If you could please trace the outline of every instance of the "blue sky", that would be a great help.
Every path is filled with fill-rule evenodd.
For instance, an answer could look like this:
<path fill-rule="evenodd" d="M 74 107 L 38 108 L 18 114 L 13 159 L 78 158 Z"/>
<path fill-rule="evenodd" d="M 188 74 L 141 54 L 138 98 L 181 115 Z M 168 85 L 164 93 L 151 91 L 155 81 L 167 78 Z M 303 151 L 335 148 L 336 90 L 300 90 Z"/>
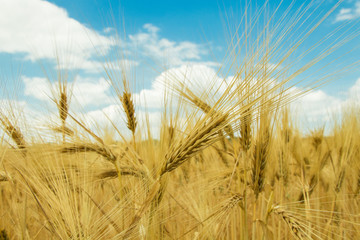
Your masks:
<path fill-rule="evenodd" d="M 88 0 L 0 0 L 0 72 L 2 92 L 12 93 L 16 90 L 17 99 L 30 114 L 42 117 L 45 113 L 40 113 L 44 106 L 53 110 L 49 96 L 48 84 L 42 66 L 50 76 L 55 74 L 57 54 L 62 69 L 67 69 L 76 80 L 74 87 L 74 111 L 80 111 L 85 115 L 99 121 L 103 121 L 102 113 L 106 113 L 114 118 L 120 113 L 115 113 L 116 104 L 111 100 L 111 92 L 102 69 L 104 57 L 114 64 L 120 60 L 125 64 L 131 77 L 136 79 L 136 96 L 140 107 L 145 105 L 144 100 L 152 112 L 154 122 L 159 121 L 158 111 L 160 90 L 155 87 L 157 82 L 169 72 L 180 73 L 191 67 L 193 75 L 199 79 L 212 75 L 217 75 L 216 69 L 222 64 L 231 35 L 240 23 L 240 32 L 244 30 L 241 24 L 244 9 L 248 6 L 249 19 L 261 9 L 263 1 L 235 1 L 231 0 L 207 1 L 186 0 L 178 1 L 151 1 L 129 0 L 118 1 Z M 333 112 L 340 112 L 342 107 L 360 93 L 360 71 L 358 67 L 340 75 L 333 81 L 305 96 L 297 103 L 296 107 L 305 107 L 307 111 L 299 111 L 305 122 L 321 124 L 327 121 Z M 299 65 L 304 65 L 330 46 L 330 41 L 338 39 L 348 39 L 354 34 L 359 35 L 360 1 L 352 0 L 345 0 L 337 8 L 304 42 L 289 60 L 296 60 L 298 55 L 304 52 L 326 35 L 340 27 L 344 28 L 337 32 L 327 41 L 299 61 Z M 359 60 L 360 37 L 356 37 L 327 58 L 316 68 L 306 73 L 314 80 L 330 72 Z M 284 41 L 279 48 L 286 49 L 306 27 L 315 23 L 335 5 L 337 1 L 323 1 L 316 0 L 306 2 L 312 5 L 302 18 L 306 23 Z M 275 25 L 292 1 L 283 1 L 274 17 L 273 26 Z M 289 24 L 291 18 L 302 5 L 303 1 L 295 1 L 283 25 Z M 281 1 L 269 0 L 266 13 L 270 17 Z M 351 53 L 319 72 L 315 71 L 351 49 Z M 120 44 L 126 56 L 121 58 L 113 54 Z M 120 33 L 120 40 L 114 41 L 116 32 Z M 255 27 L 260 29 L 264 24 L 260 21 Z M 255 30 L 253 40 L 260 30 Z M 1 100 L 7 99 L 5 94 Z"/>

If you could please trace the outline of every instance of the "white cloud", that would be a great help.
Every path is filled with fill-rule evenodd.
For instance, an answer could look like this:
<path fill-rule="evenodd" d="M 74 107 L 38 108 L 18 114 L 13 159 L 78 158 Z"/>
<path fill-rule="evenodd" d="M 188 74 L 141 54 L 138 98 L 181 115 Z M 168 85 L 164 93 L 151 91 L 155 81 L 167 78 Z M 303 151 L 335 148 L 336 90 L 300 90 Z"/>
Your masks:
<path fill-rule="evenodd" d="M 201 64 L 190 64 L 188 65 L 182 65 L 178 67 L 174 67 L 164 71 L 158 76 L 153 81 L 151 89 L 145 89 L 141 90 L 139 94 L 135 94 L 135 98 L 137 103 L 141 106 L 145 106 L 149 108 L 161 108 L 164 102 L 166 87 L 172 88 L 173 84 L 177 82 L 182 82 L 186 84 L 193 92 L 199 96 L 204 93 L 209 93 L 209 91 L 214 90 L 220 88 L 220 92 L 225 86 L 223 79 L 218 76 L 215 70 L 207 65 Z M 167 93 L 170 99 L 172 93 L 168 88 Z M 216 99 L 212 99 L 213 102 Z"/>
<path fill-rule="evenodd" d="M 95 130 L 97 126 L 101 129 L 105 126 L 109 126 L 112 128 L 114 124 L 124 137 L 131 137 L 131 132 L 126 126 L 126 116 L 120 105 L 113 104 L 98 110 L 90 111 L 85 114 L 83 119 L 87 126 L 89 126 Z M 147 134 L 147 131 L 143 131 L 147 126 L 147 119 L 149 120 L 150 128 L 152 136 L 158 138 L 159 136 L 161 124 L 162 111 L 157 111 L 147 112 L 137 109 L 136 113 L 136 117 L 138 124 L 138 129 L 142 129 L 140 133 L 143 137 L 147 137 L 143 134 Z"/>
<path fill-rule="evenodd" d="M 91 106 L 102 106 L 111 103 L 110 91 L 110 87 L 107 81 L 103 78 L 95 79 L 78 77 L 75 82 L 69 82 L 67 86 L 72 87 L 72 99 L 79 103 L 82 107 Z M 26 96 L 29 96 L 45 102 L 49 101 L 52 96 L 50 88 L 56 89 L 57 82 L 50 85 L 49 81 L 45 78 L 35 77 L 30 78 L 23 75 L 22 79 L 24 83 L 25 88 L 24 92 Z"/>
<path fill-rule="evenodd" d="M 133 60 L 125 59 L 117 60 L 113 61 L 105 60 L 104 58 L 104 62 L 88 60 L 83 60 L 80 58 L 77 59 L 81 61 L 76 62 L 78 63 L 67 64 L 63 64 L 59 67 L 62 69 L 82 69 L 87 71 L 87 73 L 98 73 L 104 70 L 105 68 L 112 71 L 115 70 L 123 70 L 128 71 L 139 65 L 139 62 Z"/>
<path fill-rule="evenodd" d="M 3 114 L 9 119 L 11 123 L 18 127 L 21 132 L 24 136 L 25 140 L 29 140 L 33 136 L 37 136 L 39 129 L 43 128 L 44 124 L 49 122 L 48 113 L 41 112 L 39 109 L 35 109 L 26 101 L 21 101 L 10 99 L 0 99 L 1 110 L 1 114 Z M 2 127 L 0 127 L 0 136 L 4 134 Z M 13 142 L 10 139 L 9 142 Z"/>
<path fill-rule="evenodd" d="M 350 106 L 356 107 L 360 107 L 360 77 L 350 89 L 349 88 L 348 98 L 345 100 L 347 105 Z"/>
<path fill-rule="evenodd" d="M 349 90 L 349 93 L 351 98 L 355 98 L 356 99 L 360 97 L 360 77 L 355 83 Z"/>
<path fill-rule="evenodd" d="M 158 109 L 162 107 L 164 103 L 164 91 L 161 89 L 157 89 L 154 88 L 150 89 L 144 89 L 139 92 L 141 93 L 134 94 L 134 99 L 137 104 L 142 107 L 146 107 L 150 109 Z"/>
<path fill-rule="evenodd" d="M 27 108 L 28 105 L 26 101 L 22 101 L 6 99 L 0 99 L 1 111 L 1 113 L 5 115 L 5 116 L 15 114 L 13 115 L 17 115 L 24 112 L 24 109 Z"/>
<path fill-rule="evenodd" d="M 0 52 L 15 53 L 25 53 L 27 59 L 34 60 L 41 58 L 55 59 L 59 53 L 60 60 L 66 62 L 61 58 L 66 58 L 68 67 L 75 67 L 71 64 L 80 64 L 85 63 L 87 69 L 91 58 L 96 52 L 95 48 L 104 52 L 108 51 L 113 42 L 111 39 L 101 35 L 91 29 L 87 28 L 79 22 L 74 19 L 70 18 L 65 10 L 49 2 L 41 0 L 0 0 Z"/>
<path fill-rule="evenodd" d="M 347 99 L 342 99 L 338 97 L 331 96 L 322 90 L 313 90 L 300 97 L 290 104 L 291 109 L 293 114 L 299 122 L 303 130 L 324 126 L 325 123 L 329 129 L 331 126 L 331 121 L 337 117 L 341 116 L 342 112 L 347 105 L 354 102 L 355 99 L 359 99 L 360 95 L 360 79 L 357 81 L 349 90 Z M 154 81 L 151 89 L 145 89 L 136 95 L 137 103 L 142 106 L 146 101 L 146 106 L 150 109 L 156 109 L 160 110 L 164 100 L 164 82 L 170 82 L 170 83 L 176 79 L 180 81 L 185 81 L 190 88 L 194 91 L 199 93 L 210 90 L 208 88 L 214 81 L 218 83 L 214 86 L 219 86 L 223 83 L 223 79 L 217 75 L 215 70 L 205 65 L 196 65 L 175 67 L 165 71 L 158 76 Z M 293 87 L 290 91 L 293 94 L 297 94 L 305 90 Z M 217 99 L 208 99 L 210 104 Z M 227 77 L 226 82 L 231 81 L 232 77 Z M 222 88 L 220 88 L 220 93 L 222 92 Z"/>
<path fill-rule="evenodd" d="M 351 8 L 341 8 L 335 19 L 335 22 L 338 22 L 348 20 L 352 20 L 360 17 L 360 1 L 356 1 L 353 7 Z"/>
<path fill-rule="evenodd" d="M 77 78 L 74 84 L 73 91 L 73 97 L 79 102 L 81 106 L 100 106 L 111 103 L 110 92 L 110 86 L 108 82 L 103 78 L 98 79 L 84 78 Z"/>
<path fill-rule="evenodd" d="M 0 52 L 4 52 L 12 54 L 18 53 L 25 54 L 25 58 L 34 61 L 40 59 L 54 59 L 59 56 L 60 68 L 75 69 L 83 69 L 90 72 L 97 72 L 102 70 L 102 63 L 95 59 L 99 54 L 105 56 L 109 53 L 109 50 L 117 44 L 121 44 L 121 48 L 125 46 L 144 56 L 154 59 L 160 63 L 170 66 L 178 66 L 185 63 L 193 61 L 200 61 L 202 56 L 207 54 L 202 45 L 187 41 L 176 42 L 159 36 L 160 29 L 152 24 L 148 23 L 144 25 L 142 31 L 137 34 L 130 35 L 127 43 L 118 38 L 116 41 L 114 36 L 115 29 L 110 27 L 102 29 L 103 35 L 95 31 L 69 16 L 66 10 L 44 0 L 0 0 Z M 213 65 L 216 63 L 208 61 L 203 64 Z"/>
<path fill-rule="evenodd" d="M 161 88 L 165 83 L 170 84 L 177 81 L 183 82 L 192 89 L 197 90 L 203 91 L 208 90 L 208 87 L 215 82 L 221 82 L 220 78 L 217 76 L 216 71 L 212 68 L 206 65 L 202 64 L 191 64 L 186 65 L 182 65 L 178 67 L 171 68 L 163 72 L 157 77 L 153 83 L 153 88 Z"/>
<path fill-rule="evenodd" d="M 125 112 L 124 114 L 122 110 L 121 112 L 121 106 L 115 104 L 111 104 L 101 109 L 90 111 L 85 114 L 85 119 L 89 120 L 85 122 L 93 122 L 100 126 L 111 125 L 111 122 L 116 123 L 120 120 L 125 118 Z"/>
<path fill-rule="evenodd" d="M 292 112 L 300 124 L 301 129 L 305 131 L 326 125 L 328 131 L 332 127 L 331 120 L 335 120 L 335 117 L 340 117 L 345 107 L 360 96 L 360 79 L 349 89 L 347 99 L 342 99 L 332 96 L 321 90 L 316 90 L 309 92 L 290 104 Z M 74 92 L 78 101 L 84 106 L 94 106 L 95 110 L 85 112 L 84 118 L 90 126 L 94 126 L 90 123 L 95 123 L 99 126 L 111 126 L 109 119 L 116 124 L 121 132 L 128 136 L 128 131 L 123 121 L 127 120 L 120 104 L 113 104 L 109 96 L 109 87 L 107 83 L 104 79 L 84 79 L 80 78 L 74 85 Z M 144 89 L 138 94 L 134 94 L 137 118 L 140 125 L 144 123 L 146 114 L 141 108 L 141 106 L 147 106 L 149 110 L 149 117 L 151 129 L 155 137 L 158 135 L 161 124 L 161 115 L 163 111 L 162 106 L 164 98 L 164 89 L 160 84 L 169 72 L 164 72 L 157 77 L 151 89 Z M 47 80 L 40 78 L 29 78 L 23 77 L 25 84 L 25 91 L 27 95 L 43 100 L 48 99 L 46 94 L 39 95 L 41 91 L 46 92 Z M 205 66 L 193 66 L 192 69 L 193 74 L 188 74 L 187 76 L 197 82 L 203 82 L 207 87 L 209 79 L 215 79 L 222 80 L 217 76 L 215 71 Z M 182 66 L 178 68 L 172 68 L 167 71 L 182 75 L 189 67 Z M 294 94 L 302 90 L 295 88 L 291 90 Z"/>
<path fill-rule="evenodd" d="M 147 30 L 148 30 L 149 33 L 157 33 L 160 29 L 157 27 L 151 24 L 148 23 L 144 25 L 143 28 Z"/>
<path fill-rule="evenodd" d="M 160 38 L 158 34 L 160 30 L 159 28 L 153 25 L 148 23 L 143 26 L 144 31 L 129 36 L 130 41 L 130 45 L 137 49 L 141 53 L 148 57 L 153 58 L 163 64 L 170 66 L 176 66 L 184 64 L 191 61 L 199 61 L 202 55 L 204 55 L 207 53 L 201 45 L 187 41 L 176 42 L 165 38 Z"/>
<path fill-rule="evenodd" d="M 104 28 L 103 31 L 103 32 L 109 34 L 107 33 L 111 33 L 115 31 L 116 30 L 112 27 L 106 27 L 108 28 Z"/>
<path fill-rule="evenodd" d="M 301 97 L 292 103 L 291 106 L 295 115 L 299 117 L 301 121 L 305 121 L 311 124 L 320 125 L 325 123 L 329 121 L 333 116 L 341 113 L 342 107 L 344 105 L 344 101 L 338 98 L 328 95 L 324 91 L 320 90 L 314 90 Z"/>
<path fill-rule="evenodd" d="M 51 95 L 50 85 L 46 78 L 38 77 L 34 77 L 30 78 L 23 75 L 22 79 L 24 83 L 25 90 L 24 91 L 25 96 L 30 96 L 43 101 L 47 101 L 50 99 Z"/>

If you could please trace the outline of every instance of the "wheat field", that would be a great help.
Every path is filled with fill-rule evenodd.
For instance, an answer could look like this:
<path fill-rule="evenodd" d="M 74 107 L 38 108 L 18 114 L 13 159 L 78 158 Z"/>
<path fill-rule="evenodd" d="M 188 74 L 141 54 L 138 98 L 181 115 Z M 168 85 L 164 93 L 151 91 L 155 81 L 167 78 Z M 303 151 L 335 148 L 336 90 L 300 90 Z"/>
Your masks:
<path fill-rule="evenodd" d="M 8 108 L 2 107 L 0 114 L 1 134 L 0 157 L 0 240 L 11 239 L 267 239 L 360 239 L 360 110 L 354 104 L 344 109 L 340 121 L 334 121 L 330 130 L 318 128 L 306 133 L 297 125 L 289 103 L 347 71 L 359 66 L 357 62 L 322 75 L 313 81 L 306 82 L 307 76 L 299 80 L 311 67 L 316 66 L 359 33 L 336 39 L 328 45 L 331 33 L 313 45 L 327 48 L 308 61 L 306 51 L 297 52 L 302 43 L 330 13 L 325 13 L 303 30 L 301 24 L 306 23 L 305 8 L 294 16 L 284 14 L 281 21 L 264 25 L 255 37 L 251 31 L 257 23 L 244 22 L 244 32 L 233 31 L 227 55 L 217 72 L 230 72 L 222 80 L 210 79 L 205 89 L 197 88 L 177 76 L 170 76 L 163 83 L 166 95 L 158 134 L 153 132 L 150 123 L 137 115 L 138 108 L 132 87 L 133 77 L 117 73 L 116 61 L 104 63 L 104 71 L 116 97 L 119 109 L 126 117 L 122 123 L 128 129 L 124 132 L 115 123 L 109 128 L 95 127 L 72 111 L 72 89 L 66 74 L 57 74 L 56 84 L 49 99 L 57 109 L 53 114 L 59 118 L 46 129 L 26 124 L 29 117 L 22 114 L 9 101 Z M 293 85 L 299 83 L 306 83 L 307 88 L 294 90 Z M 299 59 L 306 59 L 305 63 L 298 63 Z"/>

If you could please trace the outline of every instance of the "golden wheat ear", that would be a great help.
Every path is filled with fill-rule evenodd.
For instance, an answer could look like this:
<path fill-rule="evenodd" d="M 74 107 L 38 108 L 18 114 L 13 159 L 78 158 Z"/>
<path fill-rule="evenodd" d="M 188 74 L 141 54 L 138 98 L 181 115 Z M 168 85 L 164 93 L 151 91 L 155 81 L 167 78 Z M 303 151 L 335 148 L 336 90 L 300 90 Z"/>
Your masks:
<path fill-rule="evenodd" d="M 246 152 L 250 149 L 251 145 L 252 135 L 252 130 L 251 126 L 252 120 L 251 108 L 249 108 L 242 112 L 240 119 L 240 144 L 243 151 Z"/>
<path fill-rule="evenodd" d="M 75 132 L 73 130 L 66 126 L 61 126 L 63 127 L 55 127 L 51 129 L 54 131 L 60 133 L 62 133 L 68 136 L 74 136 Z"/>
<path fill-rule="evenodd" d="M 0 231 L 0 240 L 10 240 L 10 238 L 5 229 L 4 229 Z"/>
<path fill-rule="evenodd" d="M 6 133 L 16 144 L 19 149 L 24 149 L 26 148 L 26 144 L 25 139 L 19 127 L 15 126 L 7 117 L 2 114 L 1 113 L 0 120 L 2 126 Z"/>
<path fill-rule="evenodd" d="M 0 182 L 3 181 L 8 181 L 10 177 L 4 172 L 2 171 L 0 171 Z"/>
<path fill-rule="evenodd" d="M 66 91 L 66 85 L 64 85 L 62 90 L 60 92 L 60 98 L 58 106 L 59 110 L 59 114 L 60 118 L 63 123 L 66 121 L 68 114 L 69 106 L 68 99 Z"/>
<path fill-rule="evenodd" d="M 69 113 L 69 107 L 71 99 L 71 94 L 72 88 L 68 86 L 67 80 L 61 80 L 59 79 L 58 85 L 58 90 L 56 104 L 58 108 L 59 114 L 59 116 L 61 123 L 62 132 L 63 142 L 65 142 L 65 137 L 66 135 L 70 136 L 74 133 L 66 126 L 66 121 L 68 117 Z"/>
<path fill-rule="evenodd" d="M 127 91 L 124 91 L 122 96 L 120 98 L 123 108 L 126 114 L 127 120 L 127 126 L 128 128 L 132 133 L 134 136 L 136 129 L 137 125 L 137 121 L 135 115 L 135 108 L 131 93 Z"/>
<path fill-rule="evenodd" d="M 265 168 L 269 160 L 269 156 L 271 137 L 271 126 L 270 128 L 271 123 L 269 108 L 270 106 L 266 105 L 262 105 L 260 111 L 259 121 L 258 134 L 256 141 L 254 145 L 254 149 L 252 161 L 252 188 L 257 199 L 259 193 L 263 192 L 265 181 Z"/>
<path fill-rule="evenodd" d="M 290 231 L 293 236 L 294 237 L 299 240 L 309 239 L 310 240 L 311 239 L 306 232 L 306 230 L 300 220 L 294 215 L 288 212 L 283 208 L 282 208 L 279 206 L 274 206 L 271 211 L 281 218 L 286 224 L 289 228 Z"/>
<path fill-rule="evenodd" d="M 74 144 L 71 146 L 67 147 L 63 147 L 61 150 L 62 153 L 71 153 L 90 152 L 94 152 L 102 156 L 107 160 L 114 164 L 116 163 L 117 158 L 113 152 L 106 146 L 99 146 L 95 144 Z"/>
<path fill-rule="evenodd" d="M 216 115 L 211 116 L 207 115 L 201 120 L 198 123 L 190 133 L 181 141 L 173 145 L 165 156 L 166 160 L 164 165 L 161 171 L 160 175 L 173 171 L 195 154 L 202 149 L 212 144 L 216 138 L 217 141 L 219 129 L 220 131 L 227 125 L 228 121 L 227 115 L 221 114 Z"/>
<path fill-rule="evenodd" d="M 62 140 L 64 144 L 67 136 L 71 136 L 69 129 L 66 125 L 67 120 L 69 115 L 69 110 L 72 97 L 73 89 L 75 81 L 75 76 L 71 76 L 71 75 L 68 69 L 64 69 L 61 62 L 61 58 L 56 48 L 56 70 L 52 71 L 49 71 L 41 64 L 42 69 L 46 78 L 47 79 L 50 91 L 50 96 L 48 96 L 56 105 L 58 111 L 58 115 L 61 125 L 61 127 L 57 129 L 51 129 L 62 134 Z M 68 81 L 72 81 L 71 83 Z"/>

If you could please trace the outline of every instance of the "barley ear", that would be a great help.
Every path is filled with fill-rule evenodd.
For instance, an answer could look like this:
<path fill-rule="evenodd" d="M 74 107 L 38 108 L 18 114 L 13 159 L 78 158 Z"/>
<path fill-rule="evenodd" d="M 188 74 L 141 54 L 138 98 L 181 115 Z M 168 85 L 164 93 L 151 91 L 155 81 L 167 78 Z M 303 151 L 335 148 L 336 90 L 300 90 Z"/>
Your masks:
<path fill-rule="evenodd" d="M 4 181 L 8 181 L 10 177 L 4 172 L 2 171 L 0 171 L 0 182 Z"/>
<path fill-rule="evenodd" d="M 265 179 L 265 169 L 267 161 L 268 156 L 269 138 L 270 140 L 269 134 L 269 130 L 266 129 L 259 137 L 255 145 L 254 150 L 252 162 L 252 188 L 256 197 L 257 198 L 260 192 L 262 192 L 264 187 Z"/>
<path fill-rule="evenodd" d="M 60 93 L 60 99 L 58 107 L 59 107 L 59 115 L 62 122 L 65 123 L 66 120 L 68 115 L 68 98 L 66 93 L 66 89 Z"/>
<path fill-rule="evenodd" d="M 249 108 L 242 112 L 240 121 L 240 143 L 242 150 L 246 152 L 250 149 L 251 143 L 251 137 L 252 139 L 251 133 L 251 109 Z"/>
<path fill-rule="evenodd" d="M 286 211 L 286 210 L 279 206 L 274 206 L 271 212 L 275 213 L 277 215 L 286 223 L 290 230 L 290 232 L 293 236 L 294 237 L 299 240 L 310 239 L 306 233 L 302 223 L 300 221 L 296 216 Z"/>
<path fill-rule="evenodd" d="M 26 143 L 24 137 L 19 128 L 12 123 L 6 116 L 2 115 L 1 117 L 0 115 L 0 121 L 4 129 L 7 134 L 16 144 L 19 150 L 20 149 L 25 149 L 26 147 Z"/>
<path fill-rule="evenodd" d="M 10 240 L 10 238 L 7 233 L 5 229 L 4 229 L 0 231 L 0 240 Z"/>
<path fill-rule="evenodd" d="M 122 103 L 123 108 L 126 114 L 127 120 L 127 125 L 128 129 L 133 133 L 134 136 L 136 130 L 137 122 L 135 115 L 135 109 L 131 93 L 127 91 L 124 91 L 123 94 L 120 99 Z"/>
<path fill-rule="evenodd" d="M 199 124 L 193 128 L 195 129 L 191 131 L 188 136 L 187 136 L 179 142 L 171 147 L 165 157 L 166 160 L 160 173 L 160 176 L 166 173 L 174 170 L 182 164 L 199 151 L 208 146 L 212 143 L 219 138 L 217 133 L 227 124 L 227 115 L 221 114 L 210 116 L 205 116 L 202 120 L 197 123 Z"/>

